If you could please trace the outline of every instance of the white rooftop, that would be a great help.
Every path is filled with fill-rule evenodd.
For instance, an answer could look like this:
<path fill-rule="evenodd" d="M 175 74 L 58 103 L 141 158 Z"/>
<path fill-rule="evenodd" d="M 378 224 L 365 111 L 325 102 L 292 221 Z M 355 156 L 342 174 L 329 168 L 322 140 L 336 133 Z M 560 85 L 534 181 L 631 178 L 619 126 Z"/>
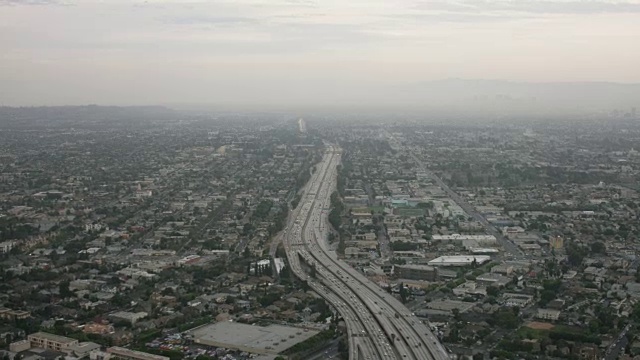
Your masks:
<path fill-rule="evenodd" d="M 432 260 L 428 262 L 429 265 L 436 266 L 458 266 L 471 265 L 474 261 L 478 264 L 482 264 L 491 260 L 490 256 L 482 255 L 457 255 L 455 256 L 442 256 Z"/>

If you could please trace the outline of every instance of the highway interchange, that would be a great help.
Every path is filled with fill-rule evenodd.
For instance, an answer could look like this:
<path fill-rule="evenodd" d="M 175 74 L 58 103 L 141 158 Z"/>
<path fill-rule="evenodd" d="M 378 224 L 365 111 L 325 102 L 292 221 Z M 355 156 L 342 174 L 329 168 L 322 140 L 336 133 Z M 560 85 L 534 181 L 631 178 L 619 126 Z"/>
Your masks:
<path fill-rule="evenodd" d="M 340 161 L 341 150 L 333 146 L 329 146 L 311 179 L 303 190 L 302 199 L 290 218 L 283 236 L 283 242 L 291 268 L 295 275 L 302 280 L 334 306 L 346 322 L 349 342 L 350 359 L 364 360 L 385 359 L 450 359 L 447 351 L 424 323 L 413 314 L 395 298 L 344 262 L 338 259 L 336 254 L 328 249 L 326 240 L 328 236 L 329 227 L 327 219 L 330 205 L 330 197 L 336 186 L 337 166 Z M 311 268 L 315 268 L 315 275 L 311 276 Z"/>

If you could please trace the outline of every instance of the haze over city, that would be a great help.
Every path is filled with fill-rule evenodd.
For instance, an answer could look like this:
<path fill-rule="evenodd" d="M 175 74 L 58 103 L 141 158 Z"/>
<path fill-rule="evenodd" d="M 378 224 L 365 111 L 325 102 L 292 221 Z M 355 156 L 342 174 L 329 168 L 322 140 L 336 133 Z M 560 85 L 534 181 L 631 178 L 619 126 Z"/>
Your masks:
<path fill-rule="evenodd" d="M 291 109 L 303 107 L 378 107 L 452 110 L 465 103 L 465 110 L 493 114 L 503 114 L 539 111 L 549 113 L 627 110 L 640 102 L 640 86 L 628 84 L 640 83 L 640 46 L 640 1 L 333 1 L 276 0 L 200 1 L 147 0 L 143 1 L 0 0 L 0 102 L 10 106 L 103 104 L 115 105 L 199 105 Z M 495 80 L 466 82 L 460 80 Z"/>
<path fill-rule="evenodd" d="M 0 360 L 640 360 L 640 0 L 0 0 Z"/>

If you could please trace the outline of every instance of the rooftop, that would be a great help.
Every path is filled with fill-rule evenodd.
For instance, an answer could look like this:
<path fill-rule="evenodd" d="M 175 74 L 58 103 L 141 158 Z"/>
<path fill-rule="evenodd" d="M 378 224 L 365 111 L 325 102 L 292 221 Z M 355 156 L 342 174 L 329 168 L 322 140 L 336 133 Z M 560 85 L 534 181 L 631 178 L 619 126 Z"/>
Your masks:
<path fill-rule="evenodd" d="M 169 360 L 169 358 L 164 356 L 156 355 L 138 351 L 128 349 L 120 347 L 115 346 L 107 349 L 107 352 L 113 354 L 145 360 Z"/>
<path fill-rule="evenodd" d="M 439 265 L 443 266 L 462 265 L 469 265 L 473 263 L 475 258 L 476 264 L 482 264 L 491 260 L 490 256 L 482 255 L 457 255 L 455 256 L 442 256 L 432 260 L 427 263 L 430 265 Z"/>
<path fill-rule="evenodd" d="M 72 343 L 77 342 L 78 340 L 66 337 L 53 334 L 44 332 L 37 332 L 29 335 L 29 338 L 34 337 L 47 339 L 47 340 L 56 342 L 69 344 Z"/>
<path fill-rule="evenodd" d="M 201 344 L 236 349 L 253 353 L 264 354 L 277 354 L 287 349 L 296 344 L 316 335 L 319 331 L 279 325 L 271 325 L 264 327 L 233 322 L 219 322 L 192 331 L 195 342 Z"/>

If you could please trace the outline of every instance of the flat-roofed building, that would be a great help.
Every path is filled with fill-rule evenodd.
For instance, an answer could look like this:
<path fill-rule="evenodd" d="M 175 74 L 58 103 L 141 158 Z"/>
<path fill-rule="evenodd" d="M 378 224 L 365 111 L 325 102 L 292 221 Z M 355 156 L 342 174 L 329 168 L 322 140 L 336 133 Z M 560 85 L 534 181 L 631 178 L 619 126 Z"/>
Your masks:
<path fill-rule="evenodd" d="M 16 353 L 20 352 L 25 351 L 31 348 L 31 344 L 30 344 L 29 340 L 22 340 L 11 343 L 9 346 L 9 350 Z"/>
<path fill-rule="evenodd" d="M 438 271 L 435 267 L 426 265 L 395 265 L 394 268 L 394 274 L 403 279 L 417 280 L 436 281 L 438 275 Z"/>
<path fill-rule="evenodd" d="M 498 273 L 486 273 L 480 275 L 476 277 L 476 281 L 480 284 L 486 286 L 493 286 L 502 287 L 506 285 L 514 279 L 502 275 Z"/>
<path fill-rule="evenodd" d="M 505 264 L 501 264 L 493 267 L 492 266 L 491 272 L 494 273 L 502 274 L 506 276 L 508 276 L 512 274 L 515 268 L 511 265 Z"/>
<path fill-rule="evenodd" d="M 234 322 L 219 322 L 197 328 L 189 332 L 193 337 L 194 343 L 202 345 L 228 348 L 258 354 L 265 354 L 276 355 L 295 345 L 304 341 L 319 333 L 319 331 L 294 327 L 273 324 L 265 327 L 245 324 Z"/>
<path fill-rule="evenodd" d="M 495 254 L 499 253 L 499 250 L 494 248 L 480 248 L 473 247 L 467 249 L 474 254 Z"/>
<path fill-rule="evenodd" d="M 459 234 L 441 235 L 437 234 L 432 236 L 432 241 L 452 242 L 461 244 L 465 241 L 474 241 L 481 245 L 489 245 L 496 244 L 498 239 L 493 235 L 475 235 Z"/>
<path fill-rule="evenodd" d="M 84 333 L 89 334 L 99 334 L 103 335 L 108 334 L 112 334 L 116 331 L 115 330 L 114 326 L 110 324 L 103 324 L 92 322 L 93 323 L 88 323 L 84 326 L 83 331 Z"/>
<path fill-rule="evenodd" d="M 561 311 L 553 309 L 538 309 L 537 312 L 536 317 L 540 319 L 551 320 L 558 320 L 560 316 L 561 312 Z"/>
<path fill-rule="evenodd" d="M 152 354 L 120 347 L 115 346 L 113 347 L 107 348 L 106 353 L 110 355 L 101 360 L 170 360 L 169 357 Z"/>
<path fill-rule="evenodd" d="M 44 332 L 38 332 L 33 334 L 28 335 L 28 340 L 32 347 L 52 350 L 60 352 L 70 352 L 72 347 L 78 344 L 78 340 L 66 337 L 48 333 Z"/>
<path fill-rule="evenodd" d="M 503 296 L 505 305 L 511 307 L 517 306 L 520 307 L 524 307 L 530 305 L 533 301 L 533 296 L 527 294 L 511 293 L 504 293 Z"/>
<path fill-rule="evenodd" d="M 350 259 L 355 258 L 366 258 L 370 256 L 369 252 L 365 251 L 362 250 L 356 247 L 347 247 L 344 252 L 345 252 L 345 257 Z"/>
<path fill-rule="evenodd" d="M 436 266 L 467 266 L 475 264 L 480 265 L 487 262 L 491 260 L 490 256 L 484 255 L 460 255 L 456 256 L 442 256 L 438 258 L 432 260 L 428 262 L 429 265 Z"/>
<path fill-rule="evenodd" d="M 82 342 L 69 348 L 75 356 L 79 359 L 81 359 L 89 356 L 92 351 L 100 350 L 101 346 L 101 345 L 91 342 Z"/>
<path fill-rule="evenodd" d="M 108 316 L 116 321 L 122 321 L 127 322 L 133 325 L 134 324 L 138 321 L 148 316 L 148 313 L 144 312 L 135 312 L 137 313 L 122 311 L 121 311 L 113 313 Z"/>
<path fill-rule="evenodd" d="M 21 310 L 14 310 L 6 308 L 0 308 L 0 319 L 11 320 L 20 320 L 28 318 L 31 316 L 30 312 Z"/>
<path fill-rule="evenodd" d="M 429 309 L 447 312 L 453 312 L 454 309 L 458 309 L 462 313 L 467 312 L 477 304 L 472 302 L 467 302 L 452 300 L 435 300 L 437 301 L 432 301 L 426 304 L 426 308 Z"/>

